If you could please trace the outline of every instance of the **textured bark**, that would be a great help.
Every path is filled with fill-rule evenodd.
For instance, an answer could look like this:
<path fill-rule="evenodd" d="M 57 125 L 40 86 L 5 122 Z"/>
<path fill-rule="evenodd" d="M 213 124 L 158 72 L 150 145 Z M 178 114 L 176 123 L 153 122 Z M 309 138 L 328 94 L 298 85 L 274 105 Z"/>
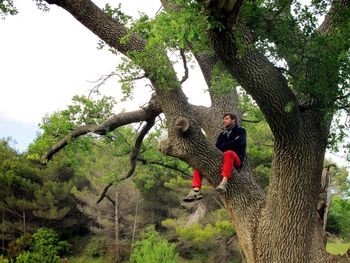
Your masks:
<path fill-rule="evenodd" d="M 316 214 L 316 208 L 320 186 L 320 180 L 328 131 L 330 122 L 324 122 L 324 116 L 318 112 L 301 112 L 298 107 L 298 100 L 287 87 L 287 82 L 280 72 L 261 54 L 254 50 L 247 49 L 244 55 L 237 60 L 234 39 L 228 31 L 223 36 L 214 32 L 211 36 L 217 52 L 233 75 L 254 98 L 263 112 L 270 126 L 275 138 L 273 170 L 273 174 L 270 180 L 269 188 L 263 208 L 255 225 L 256 236 L 253 243 L 242 247 L 249 262 L 332 262 L 331 257 L 326 253 Z M 286 105 L 292 105 L 290 111 L 286 111 Z M 247 34 L 247 45 L 250 41 L 249 34 Z M 240 26 L 244 28 L 244 24 Z"/>
<path fill-rule="evenodd" d="M 319 217 L 320 224 L 322 225 L 322 229 L 325 234 L 325 232 L 327 223 L 328 215 L 329 208 L 331 204 L 331 183 L 330 170 L 329 172 L 330 166 L 327 166 L 329 167 L 323 169 L 321 183 L 321 188 L 319 196 L 319 202 L 318 200 L 317 210 Z M 325 242 L 326 240 L 326 235 L 324 238 Z"/>

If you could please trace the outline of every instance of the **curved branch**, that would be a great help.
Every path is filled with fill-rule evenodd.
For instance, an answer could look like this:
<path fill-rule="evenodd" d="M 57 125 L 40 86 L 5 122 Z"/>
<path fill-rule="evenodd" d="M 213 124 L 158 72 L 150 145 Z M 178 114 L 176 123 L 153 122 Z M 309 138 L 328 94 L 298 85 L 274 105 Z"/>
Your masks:
<path fill-rule="evenodd" d="M 123 178 L 117 180 L 117 182 L 123 181 L 124 180 L 128 178 L 134 173 L 136 165 L 137 157 L 140 151 L 143 140 L 146 135 L 153 126 L 154 125 L 156 116 L 154 116 L 149 119 L 138 135 L 136 139 L 134 147 L 131 153 L 130 160 L 130 162 L 131 166 L 129 170 Z M 98 199 L 96 202 L 99 203 L 106 197 L 106 198 L 111 199 L 106 194 L 109 189 L 113 184 L 114 183 L 109 183 L 109 184 L 105 186 Z"/>
<path fill-rule="evenodd" d="M 106 194 L 109 189 L 109 188 L 114 184 L 110 183 L 109 184 L 105 186 L 96 202 L 98 204 L 103 200 L 106 195 Z"/>
<path fill-rule="evenodd" d="M 156 116 L 149 119 L 144 127 L 142 127 L 142 129 L 138 135 L 135 142 L 135 145 L 132 151 L 130 158 L 130 165 L 131 165 L 129 170 L 123 178 L 117 181 L 119 181 L 124 180 L 130 177 L 134 172 L 135 171 L 137 158 L 140 152 L 142 143 L 144 138 L 146 135 L 154 125 Z"/>
<path fill-rule="evenodd" d="M 161 111 L 157 103 L 155 101 L 153 96 L 147 107 L 136 111 L 121 113 L 113 116 L 100 125 L 92 124 L 85 125 L 77 128 L 73 130 L 70 134 L 65 136 L 62 140 L 55 145 L 42 157 L 42 161 L 50 161 L 54 154 L 55 154 L 65 147 L 68 143 L 74 139 L 91 132 L 96 134 L 103 135 L 114 130 L 119 127 L 132 123 L 136 122 L 145 121 L 154 118 L 159 115 Z"/>

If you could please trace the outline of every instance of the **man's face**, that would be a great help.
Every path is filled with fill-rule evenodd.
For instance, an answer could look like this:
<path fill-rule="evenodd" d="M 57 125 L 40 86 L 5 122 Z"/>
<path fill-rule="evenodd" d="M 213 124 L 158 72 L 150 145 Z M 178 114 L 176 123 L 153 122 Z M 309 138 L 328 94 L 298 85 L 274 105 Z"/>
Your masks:
<path fill-rule="evenodd" d="M 230 119 L 232 118 L 228 115 L 226 115 L 223 119 L 223 123 L 225 127 L 227 127 L 233 124 L 235 124 L 235 119 Z"/>

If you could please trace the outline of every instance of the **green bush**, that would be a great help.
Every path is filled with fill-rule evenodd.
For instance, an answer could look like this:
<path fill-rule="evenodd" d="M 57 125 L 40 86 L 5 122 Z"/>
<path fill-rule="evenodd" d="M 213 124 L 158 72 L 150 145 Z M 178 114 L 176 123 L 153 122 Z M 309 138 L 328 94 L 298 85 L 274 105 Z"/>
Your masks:
<path fill-rule="evenodd" d="M 225 238 L 230 237 L 234 235 L 235 231 L 232 225 L 229 221 L 225 220 L 221 220 L 216 222 L 214 226 L 210 224 L 207 224 L 204 226 L 200 224 L 193 224 L 187 227 L 180 226 L 176 228 L 176 231 L 179 236 L 181 240 L 191 241 L 195 244 L 209 244 L 207 240 L 212 240 L 220 236 Z"/>
<path fill-rule="evenodd" d="M 107 240 L 100 238 L 94 238 L 93 236 L 93 238 L 89 240 L 86 251 L 87 251 L 86 254 L 91 257 L 101 257 L 105 256 L 107 249 L 108 243 L 107 245 Z"/>
<path fill-rule="evenodd" d="M 31 234 L 25 234 L 23 235 L 17 239 L 12 241 L 9 243 L 8 256 L 11 259 L 15 258 L 19 255 L 25 251 L 29 250 L 32 244 L 32 238 Z"/>
<path fill-rule="evenodd" d="M 39 262 L 44 263 L 60 263 L 60 257 L 61 253 L 65 252 L 68 247 L 68 242 L 64 241 L 59 241 L 58 234 L 54 230 L 45 228 L 41 228 L 36 231 L 32 236 L 32 244 L 29 250 L 22 253 L 16 258 L 16 263 L 35 263 Z"/>
<path fill-rule="evenodd" d="M 347 200 L 343 199 L 339 196 L 333 196 L 328 217 L 326 230 L 331 233 L 335 234 L 340 235 L 343 237 L 349 237 L 350 233 L 350 202 Z"/>
<path fill-rule="evenodd" d="M 4 258 L 3 255 L 0 255 L 0 263 L 8 263 L 9 262 L 8 259 Z"/>
<path fill-rule="evenodd" d="M 16 258 L 16 263 L 35 263 L 39 262 L 46 263 L 59 263 L 60 261 L 60 257 L 56 255 L 46 256 L 41 255 L 38 253 L 29 251 L 25 251 Z"/>
<path fill-rule="evenodd" d="M 169 243 L 165 240 L 161 238 L 158 232 L 156 232 L 153 226 L 147 228 L 143 235 L 143 239 L 135 243 L 135 247 L 130 259 L 130 263 L 173 263 L 177 262 L 178 255 L 175 251 L 175 245 Z"/>

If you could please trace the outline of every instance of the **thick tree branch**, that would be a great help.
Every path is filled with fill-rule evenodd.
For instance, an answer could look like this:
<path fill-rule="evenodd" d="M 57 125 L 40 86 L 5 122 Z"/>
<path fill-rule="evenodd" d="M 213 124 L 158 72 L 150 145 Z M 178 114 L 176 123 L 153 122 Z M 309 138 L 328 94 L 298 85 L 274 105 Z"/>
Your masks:
<path fill-rule="evenodd" d="M 54 154 L 58 152 L 74 139 L 91 132 L 96 134 L 103 135 L 114 130 L 119 127 L 132 123 L 136 122 L 145 121 L 152 119 L 159 115 L 161 111 L 158 105 L 155 100 L 153 96 L 149 104 L 146 108 L 131 112 L 127 112 L 118 114 L 113 116 L 100 125 L 90 124 L 79 127 L 75 129 L 50 149 L 42 158 L 43 161 L 48 161 L 52 158 Z"/>
<path fill-rule="evenodd" d="M 286 79 L 283 75 L 264 55 L 254 48 L 254 41 L 251 33 L 244 21 L 240 20 L 237 25 L 243 35 L 242 39 L 228 31 L 213 31 L 209 32 L 209 37 L 216 52 L 227 68 L 232 75 L 253 98 L 256 102 L 266 117 L 273 133 L 276 138 L 283 136 L 287 133 L 290 134 L 290 139 L 295 141 L 296 132 L 302 124 L 302 120 L 298 113 L 298 103 L 297 99 L 289 87 Z M 237 43 L 244 44 L 245 48 L 238 56 L 238 48 Z M 289 123 L 294 123 L 293 127 L 290 127 Z"/>

